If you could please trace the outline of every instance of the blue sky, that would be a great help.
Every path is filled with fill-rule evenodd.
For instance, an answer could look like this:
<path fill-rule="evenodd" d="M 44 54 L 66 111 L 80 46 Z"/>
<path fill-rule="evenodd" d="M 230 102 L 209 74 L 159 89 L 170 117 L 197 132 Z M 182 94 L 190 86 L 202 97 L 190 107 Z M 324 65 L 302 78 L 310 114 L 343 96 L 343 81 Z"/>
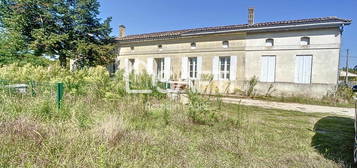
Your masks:
<path fill-rule="evenodd" d="M 336 16 L 341 18 L 352 19 L 353 21 L 351 25 L 346 27 L 343 37 L 343 54 L 341 60 L 341 64 L 345 62 L 347 47 L 351 52 L 351 67 L 357 65 L 357 0 L 264 0 L 174 0 L 98 0 L 101 4 L 101 17 L 107 17 L 111 16 L 113 19 L 111 25 L 113 29 L 113 36 L 118 34 L 118 27 L 121 23 L 127 27 L 127 34 L 136 34 L 200 27 L 239 24 L 247 23 L 247 10 L 250 6 L 255 8 L 255 21 L 260 22 L 284 20 L 310 18 L 315 17 Z"/>

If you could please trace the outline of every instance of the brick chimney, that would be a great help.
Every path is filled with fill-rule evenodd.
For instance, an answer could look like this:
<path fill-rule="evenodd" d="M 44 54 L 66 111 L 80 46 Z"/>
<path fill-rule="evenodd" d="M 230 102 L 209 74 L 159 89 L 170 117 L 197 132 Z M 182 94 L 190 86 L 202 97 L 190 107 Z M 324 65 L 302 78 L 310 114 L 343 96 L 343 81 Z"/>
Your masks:
<path fill-rule="evenodd" d="M 250 25 L 254 24 L 254 16 L 255 18 L 254 8 L 249 8 L 248 11 L 249 12 L 248 15 L 248 24 Z"/>
<path fill-rule="evenodd" d="M 124 25 L 120 25 L 119 28 L 119 37 L 125 37 L 126 35 L 126 27 Z"/>

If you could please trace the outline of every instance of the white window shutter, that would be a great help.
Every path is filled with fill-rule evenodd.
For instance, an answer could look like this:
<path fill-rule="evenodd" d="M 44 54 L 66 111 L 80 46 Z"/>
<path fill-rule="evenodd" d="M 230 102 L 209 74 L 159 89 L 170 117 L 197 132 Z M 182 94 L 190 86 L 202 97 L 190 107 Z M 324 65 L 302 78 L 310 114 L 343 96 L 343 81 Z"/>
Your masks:
<path fill-rule="evenodd" d="M 261 72 L 260 81 L 263 82 L 267 82 L 268 78 L 268 60 L 266 56 L 262 56 L 261 59 Z"/>
<path fill-rule="evenodd" d="M 235 79 L 236 81 L 237 71 L 237 56 L 231 56 L 231 60 L 230 71 L 230 80 L 234 81 Z"/>
<path fill-rule="evenodd" d="M 165 68 L 164 69 L 164 74 L 165 72 L 164 76 L 165 80 L 169 80 L 171 75 L 171 58 L 169 57 L 165 57 L 164 60 L 165 61 L 164 64 Z"/>
<path fill-rule="evenodd" d="M 134 71 L 135 74 L 139 74 L 139 64 L 138 60 L 135 60 L 134 63 L 133 67 Z"/>
<path fill-rule="evenodd" d="M 219 78 L 219 56 L 214 56 L 212 62 L 212 72 L 213 78 L 214 80 L 218 80 Z"/>
<path fill-rule="evenodd" d="M 295 82 L 298 83 L 311 83 L 311 79 L 312 61 L 312 56 L 296 56 L 295 76 Z"/>
<path fill-rule="evenodd" d="M 296 63 L 295 68 L 295 82 L 298 83 L 302 83 L 301 77 L 302 63 L 303 65 L 302 57 L 298 56 L 296 56 L 295 59 L 295 65 Z"/>
<path fill-rule="evenodd" d="M 153 75 L 153 58 L 149 57 L 151 58 L 147 58 L 146 70 L 149 75 Z"/>
<path fill-rule="evenodd" d="M 276 61 L 276 57 L 274 56 L 269 56 L 268 59 L 269 57 L 268 66 L 268 82 L 275 82 L 275 75 Z"/>
<path fill-rule="evenodd" d="M 304 83 L 311 83 L 311 78 L 312 62 L 312 56 L 304 56 L 304 67 L 305 65 L 304 70 Z"/>
<path fill-rule="evenodd" d="M 125 73 L 129 73 L 129 62 L 128 58 L 125 58 L 124 61 L 125 69 Z"/>
<path fill-rule="evenodd" d="M 181 79 L 185 80 L 188 79 L 188 57 L 182 57 L 181 66 Z"/>
<path fill-rule="evenodd" d="M 276 56 L 262 56 L 261 59 L 261 72 L 260 81 L 265 82 L 275 82 L 275 78 L 276 60 Z"/>
<path fill-rule="evenodd" d="M 197 57 L 197 79 L 201 79 L 202 73 L 202 56 L 198 56 L 200 57 Z"/>

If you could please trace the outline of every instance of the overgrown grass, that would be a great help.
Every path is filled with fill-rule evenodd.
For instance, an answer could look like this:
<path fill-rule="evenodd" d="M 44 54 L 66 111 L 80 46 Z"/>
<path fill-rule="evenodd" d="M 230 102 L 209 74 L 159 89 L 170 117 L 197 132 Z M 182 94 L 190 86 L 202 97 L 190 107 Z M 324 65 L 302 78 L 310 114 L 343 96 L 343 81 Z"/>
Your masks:
<path fill-rule="evenodd" d="M 209 124 L 194 121 L 189 111 L 194 105 L 184 105 L 164 99 L 144 96 L 125 96 L 116 100 L 100 99 L 94 96 L 66 95 L 63 107 L 58 111 L 53 100 L 46 95 L 38 95 L 34 97 L 14 94 L 10 95 L 1 94 L 0 99 L 0 167 L 343 167 L 352 163 L 353 125 L 352 119 L 343 117 L 330 117 L 325 114 L 310 114 L 291 111 L 273 110 L 238 105 L 224 104 L 218 110 L 218 102 L 207 102 L 204 110 L 215 115 L 215 121 L 208 118 Z M 205 117 L 200 116 L 200 120 L 208 121 Z M 197 98 L 195 103 L 201 99 Z"/>
<path fill-rule="evenodd" d="M 352 164 L 353 137 L 354 131 L 352 118 L 280 110 L 275 110 L 221 103 L 220 97 L 213 99 L 190 93 L 188 105 L 166 99 L 164 95 L 157 92 L 150 95 L 130 95 L 125 92 L 125 84 L 122 71 L 112 77 L 101 67 L 85 69 L 73 73 L 55 66 L 47 68 L 30 66 L 20 67 L 12 65 L 0 69 L 0 79 L 8 79 L 0 88 L 0 167 L 344 167 Z M 144 73 L 142 76 L 130 76 L 132 89 L 153 89 L 149 77 Z M 55 90 L 52 83 L 59 81 L 65 82 L 65 95 L 62 107 L 58 109 L 55 102 Z M 29 87 L 28 94 L 20 94 L 3 86 L 13 83 L 31 82 L 38 81 Z"/>

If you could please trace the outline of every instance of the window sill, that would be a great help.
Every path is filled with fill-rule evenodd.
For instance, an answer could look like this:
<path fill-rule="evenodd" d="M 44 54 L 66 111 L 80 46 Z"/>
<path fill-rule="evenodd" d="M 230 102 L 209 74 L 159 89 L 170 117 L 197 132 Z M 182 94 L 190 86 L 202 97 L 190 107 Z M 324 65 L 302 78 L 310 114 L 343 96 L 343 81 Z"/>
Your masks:
<path fill-rule="evenodd" d="M 294 82 L 294 84 L 307 85 L 311 85 L 313 83 L 309 82 L 311 83 L 300 83 Z"/>
<path fill-rule="evenodd" d="M 264 81 L 258 81 L 261 83 L 276 83 L 276 81 L 270 81 L 272 82 Z"/>

